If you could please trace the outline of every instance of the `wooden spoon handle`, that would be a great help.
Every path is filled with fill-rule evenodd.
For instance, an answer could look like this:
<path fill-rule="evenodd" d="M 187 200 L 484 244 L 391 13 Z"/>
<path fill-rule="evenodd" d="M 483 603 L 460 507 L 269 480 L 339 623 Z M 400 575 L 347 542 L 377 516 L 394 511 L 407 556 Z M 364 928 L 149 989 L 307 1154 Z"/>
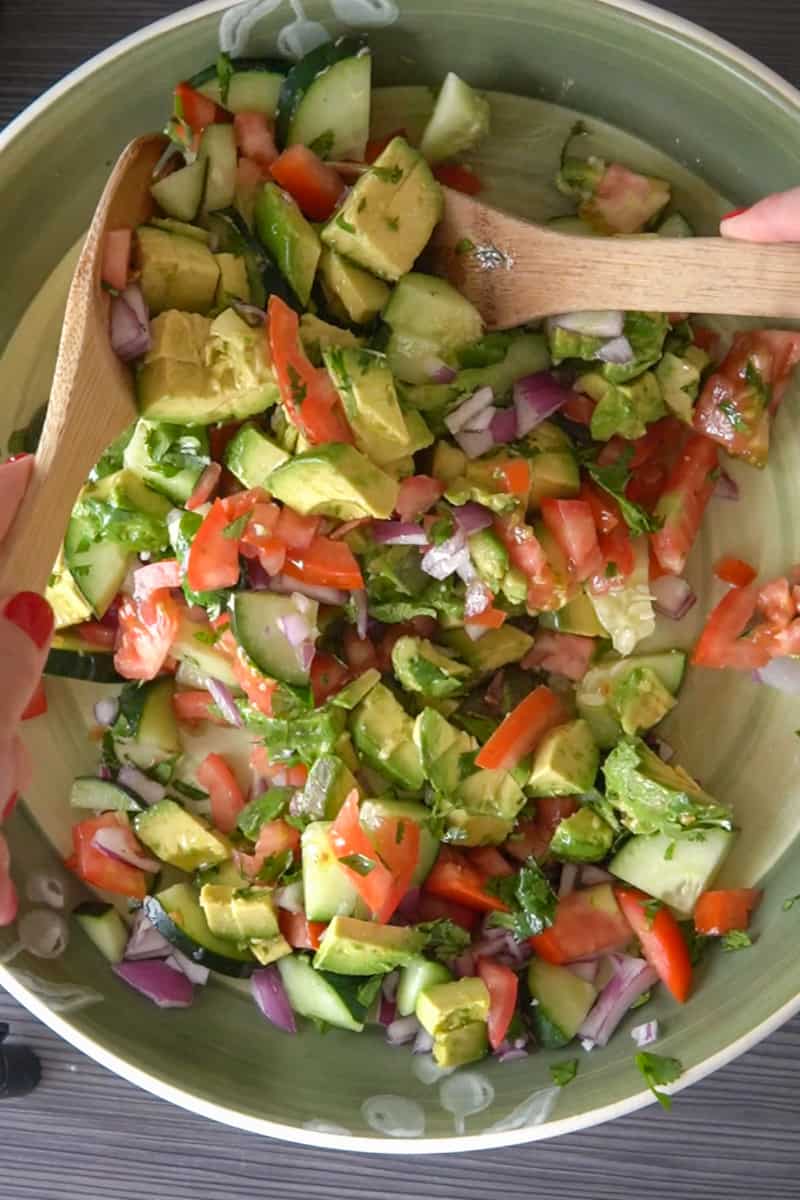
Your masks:
<path fill-rule="evenodd" d="M 552 306 L 547 313 L 614 308 L 786 318 L 800 318 L 800 244 L 765 245 L 724 239 L 720 237 L 676 239 L 655 237 L 611 238 L 567 237 L 539 229 L 523 261 L 518 260 L 511 273 L 524 294 L 524 272 L 533 271 L 540 278 L 549 271 L 553 272 Z M 564 242 L 573 242 L 571 250 Z"/>

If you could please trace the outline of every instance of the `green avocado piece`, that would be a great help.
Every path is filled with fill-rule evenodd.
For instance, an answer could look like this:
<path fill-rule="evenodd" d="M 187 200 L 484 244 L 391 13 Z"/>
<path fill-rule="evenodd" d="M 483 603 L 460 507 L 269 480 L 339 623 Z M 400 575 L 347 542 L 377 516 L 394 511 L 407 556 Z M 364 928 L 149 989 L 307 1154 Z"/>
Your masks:
<path fill-rule="evenodd" d="M 562 608 L 556 611 L 539 614 L 539 623 L 542 628 L 589 637 L 605 638 L 608 634 L 598 620 L 593 606 L 586 593 L 580 592 Z"/>
<path fill-rule="evenodd" d="M 488 1019 L 490 1003 L 489 993 L 483 980 L 477 977 L 466 977 L 456 981 L 436 984 L 423 990 L 418 996 L 416 1006 L 416 1016 L 425 1030 L 435 1037 L 475 1022 L 486 1023 Z"/>
<path fill-rule="evenodd" d="M 226 447 L 224 457 L 226 467 L 231 471 L 245 488 L 264 487 L 267 478 L 273 470 L 289 459 L 289 455 L 261 432 L 252 422 L 247 422 L 239 429 Z"/>
<path fill-rule="evenodd" d="M 384 280 L 395 281 L 408 272 L 424 247 L 442 214 L 443 204 L 442 192 L 423 157 L 401 137 L 394 137 L 368 171 L 361 175 L 338 211 L 323 229 L 321 237 L 324 244 Z"/>
<path fill-rule="evenodd" d="M 574 387 L 597 401 L 591 420 L 591 433 L 594 440 L 605 441 L 616 435 L 629 440 L 634 440 L 644 435 L 648 425 L 666 415 L 667 410 L 663 400 L 658 380 L 652 372 L 647 372 L 629 384 L 614 384 L 597 371 L 580 376 Z"/>
<path fill-rule="evenodd" d="M 370 323 L 385 306 L 390 296 L 390 290 L 386 283 L 344 258 L 334 250 L 325 247 L 322 253 L 319 264 L 319 273 L 323 292 L 329 304 L 338 304 L 343 312 L 345 319 L 357 325 Z"/>
<path fill-rule="evenodd" d="M 137 231 L 138 259 L 140 274 L 140 285 L 151 316 L 155 316 L 171 308 L 196 313 L 207 313 L 214 303 L 220 274 L 220 268 L 208 246 L 194 237 L 185 237 L 143 224 Z"/>
<path fill-rule="evenodd" d="M 216 305 L 221 308 L 227 307 L 233 298 L 250 304 L 251 294 L 245 259 L 231 253 L 215 253 L 214 257 L 220 272 L 215 299 Z"/>
<path fill-rule="evenodd" d="M 53 611 L 55 630 L 59 630 L 93 619 L 94 610 L 78 587 L 65 562 L 62 548 L 50 577 L 45 593 L 45 597 Z"/>
<path fill-rule="evenodd" d="M 465 755 L 473 759 L 478 747 L 477 741 L 467 733 L 457 729 L 432 707 L 426 706 L 416 718 L 413 728 L 413 740 L 419 751 L 423 773 L 435 789 L 445 795 L 454 793 L 462 780 L 473 768 L 470 760 L 465 773 L 464 767 Z"/>
<path fill-rule="evenodd" d="M 594 785 L 599 765 L 599 751 L 588 723 L 580 718 L 550 730 L 539 743 L 535 753 L 533 767 L 526 787 L 531 794 L 541 796 L 558 796 L 584 793 Z"/>
<path fill-rule="evenodd" d="M 597 352 L 602 346 L 605 339 L 593 335 L 589 335 L 566 329 L 552 323 L 548 323 L 547 333 L 549 350 L 554 365 L 558 365 L 566 360 L 575 359 L 590 361 L 594 359 Z"/>
<path fill-rule="evenodd" d="M 356 748 L 369 765 L 409 791 L 417 791 L 422 788 L 425 779 L 418 749 L 413 739 L 414 723 L 387 687 L 378 683 L 351 713 L 351 732 Z"/>
<path fill-rule="evenodd" d="M 468 537 L 469 552 L 474 566 L 481 578 L 494 593 L 501 590 L 510 565 L 508 552 L 498 535 L 491 529 L 486 528 Z"/>
<path fill-rule="evenodd" d="M 313 764 L 304 787 L 302 806 L 303 812 L 317 819 L 334 820 L 352 790 L 360 791 L 358 782 L 344 762 L 334 754 L 320 756 Z"/>
<path fill-rule="evenodd" d="M 533 1027 L 538 1043 L 545 1049 L 559 1049 L 567 1045 L 577 1034 L 597 996 L 597 990 L 592 983 L 582 979 L 566 967 L 548 963 L 544 959 L 535 958 L 528 967 L 528 986 L 531 997 L 535 1002 L 531 1010 Z"/>
<path fill-rule="evenodd" d="M 403 277 L 395 288 L 383 314 L 383 320 L 392 330 L 386 349 L 390 367 L 397 377 L 409 383 L 426 384 L 430 379 L 430 361 L 442 358 L 451 361 L 458 351 L 480 339 L 483 332 L 483 323 L 478 310 L 450 284 L 438 277 L 412 272 Z"/>
<path fill-rule="evenodd" d="M 574 498 L 580 493 L 580 474 L 577 460 L 571 452 L 561 452 L 543 451 L 529 459 L 531 483 L 528 505 L 530 509 L 537 509 L 541 507 L 542 500 L 548 498 Z"/>
<path fill-rule="evenodd" d="M 477 673 L 481 675 L 493 672 L 505 665 L 518 662 L 533 645 L 533 637 L 507 623 L 498 629 L 491 629 L 474 643 L 462 629 L 449 630 L 442 635 L 443 642 L 448 646 Z"/>
<path fill-rule="evenodd" d="M 612 804 L 620 813 L 623 824 L 635 834 L 667 833 L 700 825 L 715 825 L 731 829 L 731 811 L 713 799 L 680 767 L 665 763 L 638 737 L 624 737 L 610 753 L 603 766 L 607 795 Z"/>
<path fill-rule="evenodd" d="M 341 691 L 331 698 L 330 703 L 335 706 L 351 711 L 372 689 L 381 680 L 380 672 L 375 668 L 369 668 L 368 670 L 345 686 Z"/>
<path fill-rule="evenodd" d="M 468 461 L 467 456 L 457 447 L 443 439 L 436 442 L 433 455 L 432 472 L 434 477 L 447 485 L 457 480 L 464 475 Z"/>
<path fill-rule="evenodd" d="M 679 690 L 685 670 L 686 655 L 677 649 L 645 655 L 632 655 L 624 658 L 614 654 L 605 655 L 594 664 L 579 683 L 576 690 L 576 702 L 579 715 L 586 719 L 601 749 L 611 749 L 623 734 L 617 697 L 628 706 L 629 719 L 639 720 L 638 729 L 629 729 L 624 732 L 636 733 L 647 727 L 641 721 L 653 717 L 653 725 L 672 707 L 661 693 L 662 687 L 673 698 Z M 644 704 L 637 705 L 638 687 L 625 687 L 625 680 L 632 674 L 643 683 Z M 653 675 L 661 686 L 654 684 Z"/>
<path fill-rule="evenodd" d="M 672 413 L 687 424 L 692 425 L 694 405 L 699 392 L 701 376 L 711 359 L 699 346 L 689 346 L 682 356 L 667 351 L 654 371 L 660 386 L 665 404 Z"/>
<path fill-rule="evenodd" d="M 200 890 L 199 901 L 209 928 L 215 936 L 238 943 L 243 940 L 241 932 L 233 911 L 232 900 L 235 888 L 227 885 L 205 884 Z"/>
<path fill-rule="evenodd" d="M 364 976 L 387 973 L 409 961 L 422 950 L 426 940 L 425 934 L 411 927 L 389 926 L 345 916 L 335 916 L 328 925 L 313 961 L 314 968 L 340 974 Z"/>
<path fill-rule="evenodd" d="M 444 1033 L 435 1037 L 432 1052 L 435 1063 L 441 1068 L 452 1068 L 466 1065 L 485 1058 L 489 1051 L 487 1022 L 475 1021 Z"/>
<path fill-rule="evenodd" d="M 428 639 L 407 635 L 398 639 L 392 650 L 392 663 L 395 674 L 402 687 L 408 691 L 420 693 L 425 697 L 442 698 L 462 692 L 466 681 L 471 675 L 470 669 L 447 651 L 434 645 Z"/>
<path fill-rule="evenodd" d="M 655 726 L 676 704 L 676 700 L 653 669 L 647 666 L 641 666 L 633 669 L 617 681 L 612 690 L 612 703 L 618 715 L 624 733 L 632 735 Z"/>
<path fill-rule="evenodd" d="M 584 807 L 571 816 L 561 820 L 554 833 L 550 845 L 550 851 L 555 857 L 569 862 L 582 863 L 590 863 L 602 861 L 610 852 L 614 839 L 614 831 L 608 823 L 589 807 Z"/>
<path fill-rule="evenodd" d="M 140 841 L 162 861 L 185 871 L 193 871 L 199 868 L 218 864 L 231 857 L 231 846 L 222 835 L 211 829 L 199 818 L 183 809 L 178 803 L 170 799 L 164 799 L 135 816 L 134 823 L 135 832 Z"/>
<path fill-rule="evenodd" d="M 325 321 L 310 312 L 305 312 L 300 319 L 300 338 L 303 347 L 315 366 L 321 366 L 323 361 L 322 356 L 325 350 L 336 347 L 355 349 L 364 344 L 364 339 L 357 336 L 351 331 Z"/>
<path fill-rule="evenodd" d="M 295 200 L 274 183 L 265 183 L 256 198 L 254 220 L 257 233 L 268 252 L 304 307 L 308 304 L 322 249 L 317 232 L 302 214 Z"/>
<path fill-rule="evenodd" d="M 406 424 L 397 397 L 394 381 L 385 356 L 374 351 L 334 347 L 323 352 L 323 359 L 342 401 L 348 421 L 355 435 L 359 449 L 370 458 L 370 439 L 377 438 L 386 447 L 381 456 L 385 461 L 400 457 L 405 453 L 408 440 Z"/>
<path fill-rule="evenodd" d="M 324 515 L 346 520 L 368 517 L 388 519 L 395 509 L 399 487 L 397 481 L 376 466 L 351 445 L 330 442 L 300 454 L 275 469 L 270 475 L 267 487 L 275 498 L 304 515 Z"/>
<path fill-rule="evenodd" d="M 279 936 L 278 922 L 270 890 L 265 888 L 238 888 L 232 885 L 206 884 L 200 890 L 200 903 L 211 931 L 218 936 L 245 943 L 253 938 L 268 941 Z"/>

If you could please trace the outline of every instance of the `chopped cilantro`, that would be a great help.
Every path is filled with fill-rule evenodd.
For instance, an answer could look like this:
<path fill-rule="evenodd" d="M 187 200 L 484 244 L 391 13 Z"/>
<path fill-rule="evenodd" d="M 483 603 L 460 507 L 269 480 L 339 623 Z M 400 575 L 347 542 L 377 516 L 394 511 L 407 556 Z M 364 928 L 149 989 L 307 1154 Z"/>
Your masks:
<path fill-rule="evenodd" d="M 618 576 L 619 570 L 617 565 L 614 561 L 609 561 L 606 566 L 605 571 L 605 578 L 614 578 Z"/>
<path fill-rule="evenodd" d="M 588 460 L 585 464 L 586 470 L 594 482 L 616 500 L 626 524 L 631 532 L 638 535 L 657 531 L 660 527 L 661 522 L 645 510 L 641 505 L 626 498 L 625 491 L 632 475 L 627 467 L 634 449 L 629 445 L 615 463 L 603 465 Z"/>
<path fill-rule="evenodd" d="M 723 951 L 737 951 L 752 946 L 752 939 L 746 931 L 740 930 L 733 930 L 722 937 L 721 944 Z"/>
<path fill-rule="evenodd" d="M 275 883 L 280 879 L 284 883 L 291 882 L 289 874 L 294 863 L 293 852 L 288 849 L 279 853 L 273 854 L 267 857 L 256 877 L 257 882 L 271 884 Z M 294 877 L 297 878 L 297 873 L 293 873 Z"/>
<path fill-rule="evenodd" d="M 357 207 L 357 212 L 360 213 L 364 211 L 367 207 L 367 197 L 362 197 L 359 201 Z"/>
<path fill-rule="evenodd" d="M 215 630 L 199 630 L 193 634 L 193 638 L 201 644 L 211 646 L 215 645 L 220 636 L 220 632 Z"/>
<path fill-rule="evenodd" d="M 652 928 L 659 911 L 664 907 L 663 903 L 659 900 L 655 899 L 649 899 L 642 906 L 647 921 L 648 927 Z"/>
<path fill-rule="evenodd" d="M 711 939 L 707 936 L 696 932 L 692 921 L 680 922 L 680 928 L 687 946 L 691 965 L 694 966 L 698 964 L 709 946 Z"/>
<path fill-rule="evenodd" d="M 231 59 L 229 55 L 225 53 L 221 53 L 217 58 L 216 63 L 216 74 L 220 89 L 220 93 L 221 101 L 223 105 L 227 104 L 230 81 L 234 72 L 234 67 Z"/>
<path fill-rule="evenodd" d="M 630 1006 L 629 1011 L 633 1011 L 641 1007 L 650 1001 L 652 994 L 651 990 L 648 990 L 641 994 Z"/>
<path fill-rule="evenodd" d="M 559 1087 L 564 1087 L 575 1079 L 579 1068 L 579 1064 L 577 1058 L 550 1065 L 550 1073 L 554 1084 Z"/>
<path fill-rule="evenodd" d="M 766 384 L 760 371 L 753 358 L 748 358 L 745 370 L 745 379 L 757 398 L 762 409 L 767 408 L 771 401 L 771 388 Z"/>
<path fill-rule="evenodd" d="M 664 860 L 669 861 L 673 859 L 674 857 L 676 846 L 675 842 L 671 842 L 665 850 L 664 855 Z"/>
<path fill-rule="evenodd" d="M 309 145 L 309 149 L 319 157 L 325 160 L 329 156 L 333 148 L 335 137 L 333 130 L 328 129 L 316 137 Z"/>
<path fill-rule="evenodd" d="M 671 1097 L 658 1090 L 658 1085 L 666 1085 L 678 1080 L 683 1070 L 681 1062 L 675 1058 L 658 1055 L 645 1051 L 641 1051 L 635 1055 L 635 1062 L 650 1089 L 663 1108 L 668 1111 L 671 1109 Z"/>
<path fill-rule="evenodd" d="M 787 898 L 783 901 L 782 908 L 783 911 L 790 911 L 795 904 L 800 903 L 800 894 L 795 895 L 795 896 Z"/>
<path fill-rule="evenodd" d="M 395 837 L 395 842 L 398 846 L 404 841 L 405 835 L 405 822 L 401 820 L 398 822 Z"/>
<path fill-rule="evenodd" d="M 223 528 L 222 532 L 222 536 L 229 540 L 236 541 L 240 540 L 250 520 L 250 513 L 244 513 L 238 517 Z"/>
<path fill-rule="evenodd" d="M 335 224 L 346 232 L 353 234 L 356 232 L 355 226 L 348 222 L 342 214 L 339 214 L 335 219 Z"/>
<path fill-rule="evenodd" d="M 375 975 L 365 980 L 358 988 L 356 993 L 358 1001 L 366 1008 L 369 1008 L 381 990 L 383 979 L 383 975 Z"/>
<path fill-rule="evenodd" d="M 208 793 L 192 785 L 181 780 L 172 779 L 171 784 L 171 788 L 188 799 L 199 801 L 204 800 L 208 798 Z"/>
<path fill-rule="evenodd" d="M 748 423 L 739 411 L 735 404 L 731 400 L 722 402 L 718 405 L 719 411 L 722 412 L 736 432 L 749 433 L 749 427 Z"/>
<path fill-rule="evenodd" d="M 338 861 L 343 865 L 361 876 L 367 876 L 377 865 L 375 861 L 359 853 L 354 853 L 339 858 Z"/>
<path fill-rule="evenodd" d="M 492 877 L 486 883 L 485 890 L 503 901 L 511 910 L 511 914 L 497 914 L 494 920 L 512 930 L 517 940 L 523 941 L 530 937 L 541 933 L 552 924 L 555 917 L 557 899 L 547 879 L 538 864 L 530 858 L 517 875 L 505 877 Z"/>
<path fill-rule="evenodd" d="M 393 231 L 398 231 L 399 227 L 399 218 L 395 216 L 385 218 L 385 222 L 388 228 Z"/>
<path fill-rule="evenodd" d="M 288 371 L 290 383 L 291 393 L 293 403 L 299 407 L 306 398 L 307 388 L 303 382 L 299 374 L 292 364 L 288 364 Z"/>
<path fill-rule="evenodd" d="M 376 176 L 380 181 L 392 184 L 397 184 L 403 179 L 403 169 L 396 163 L 393 167 L 371 166 L 370 173 Z"/>
<path fill-rule="evenodd" d="M 465 237 L 457 241 L 455 248 L 455 255 L 460 256 L 471 253 L 475 249 L 475 245 L 469 238 Z"/>
<path fill-rule="evenodd" d="M 468 932 L 451 920 L 445 918 L 441 918 L 433 921 L 422 923 L 416 926 L 417 930 L 426 934 L 428 939 L 425 948 L 426 952 L 439 961 L 446 963 L 457 957 L 465 951 L 470 944 L 470 936 Z"/>

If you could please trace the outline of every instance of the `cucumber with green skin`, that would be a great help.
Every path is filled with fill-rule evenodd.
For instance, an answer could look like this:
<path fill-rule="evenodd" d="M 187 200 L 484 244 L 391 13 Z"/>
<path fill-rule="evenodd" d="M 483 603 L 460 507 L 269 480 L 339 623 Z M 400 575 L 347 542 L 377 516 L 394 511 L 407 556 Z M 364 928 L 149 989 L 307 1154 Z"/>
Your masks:
<path fill-rule="evenodd" d="M 146 897 L 144 903 L 145 915 L 167 941 L 189 957 L 192 961 L 219 973 L 234 977 L 248 977 L 259 965 L 247 949 L 240 949 L 235 943 L 218 938 L 210 930 L 195 890 L 190 883 L 179 883 L 154 896 Z M 179 918 L 179 924 L 172 916 Z"/>
<path fill-rule="evenodd" d="M 295 954 L 278 960 L 277 966 L 292 1009 L 300 1015 L 338 1027 L 356 1032 L 363 1030 L 368 1008 L 358 1000 L 358 993 L 364 984 L 364 978 L 356 978 L 315 970 L 306 956 Z"/>
<path fill-rule="evenodd" d="M 307 145 L 322 157 L 334 160 L 344 157 L 361 159 L 368 134 L 370 102 L 370 55 L 364 38 L 344 37 L 318 47 L 293 66 L 283 82 L 278 103 L 276 133 L 279 144 L 284 147 L 299 142 Z"/>
<path fill-rule="evenodd" d="M 82 809 L 89 809 L 99 812 L 114 811 L 141 812 L 144 806 L 137 796 L 121 785 L 92 776 L 79 776 L 74 781 L 70 795 L 70 807 Z"/>
<path fill-rule="evenodd" d="M 89 901 L 79 905 L 73 912 L 74 918 L 103 956 L 112 964 L 122 961 L 129 936 L 129 931 L 118 911 L 112 905 Z"/>
<path fill-rule="evenodd" d="M 96 650 L 89 652 L 74 648 L 60 645 L 50 649 L 43 673 L 48 676 L 66 678 L 97 683 L 123 683 L 125 678 L 116 671 L 113 653 Z M 59 642 L 68 640 L 58 635 Z"/>
<path fill-rule="evenodd" d="M 262 59 L 242 57 L 228 60 L 230 71 L 223 88 L 220 78 L 219 61 L 211 64 L 191 77 L 188 82 L 191 87 L 235 113 L 246 111 L 257 111 L 271 117 L 275 114 L 280 90 L 289 66 L 284 60 L 273 58 Z"/>
<path fill-rule="evenodd" d="M 305 311 L 293 290 L 274 263 L 260 240 L 252 234 L 246 222 L 237 209 L 231 206 L 210 213 L 206 222 L 218 239 L 220 252 L 232 253 L 245 259 L 251 291 L 252 303 L 257 307 L 265 307 L 267 298 L 274 293 L 298 313 Z"/>

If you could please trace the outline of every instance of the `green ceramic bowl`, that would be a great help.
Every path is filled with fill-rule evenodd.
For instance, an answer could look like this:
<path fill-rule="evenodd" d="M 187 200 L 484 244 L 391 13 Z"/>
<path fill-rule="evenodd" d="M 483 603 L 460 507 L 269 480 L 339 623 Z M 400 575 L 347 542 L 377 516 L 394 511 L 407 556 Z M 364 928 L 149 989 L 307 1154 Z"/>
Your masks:
<path fill-rule="evenodd" d="M 679 205 L 702 231 L 713 232 L 720 211 L 797 182 L 800 172 L 800 94 L 747 56 L 694 26 L 631 0 L 306 0 L 265 2 L 249 43 L 251 52 L 295 45 L 298 37 L 362 27 L 371 35 L 381 92 L 374 108 L 377 132 L 418 125 L 430 103 L 428 86 L 452 68 L 492 95 L 493 135 L 474 158 L 488 184 L 487 199 L 534 218 L 565 210 L 550 182 L 561 141 L 577 110 L 591 116 L 598 147 L 672 180 Z M 549 1053 L 502 1066 L 492 1063 L 434 1080 L 416 1058 L 388 1047 L 380 1033 L 282 1036 L 263 1021 L 249 997 L 216 983 L 204 991 L 189 1012 L 160 1012 L 118 982 L 77 931 L 63 960 L 46 963 L 15 952 L 13 929 L 0 937 L 0 983 L 59 1034 L 106 1066 L 165 1099 L 241 1128 L 305 1143 L 378 1152 L 397 1150 L 436 1152 L 498 1146 L 556 1135 L 634 1110 L 651 1099 L 635 1069 L 628 1022 L 607 1048 L 582 1057 L 579 1079 L 561 1092 L 550 1087 Z M 0 136 L 0 251 L 7 283 L 0 294 L 0 442 L 26 420 L 47 395 L 73 252 L 117 152 L 133 135 L 163 125 L 170 86 L 215 56 L 222 3 L 211 0 L 152 26 L 90 62 L 47 94 Z M 710 672 L 690 678 L 670 733 L 687 765 L 716 793 L 734 802 L 743 831 L 726 877 L 744 885 L 763 878 L 767 894 L 757 918 L 758 943 L 744 954 L 718 954 L 698 972 L 696 993 L 682 1009 L 662 995 L 651 1005 L 665 1032 L 659 1050 L 682 1060 L 684 1087 L 734 1057 L 800 1010 L 800 919 L 780 907 L 800 878 L 800 785 L 799 702 L 755 686 L 749 679 Z M 710 602 L 710 564 L 721 551 L 737 551 L 769 573 L 800 559 L 800 525 L 789 515 L 800 510 L 800 452 L 792 397 L 781 411 L 768 472 L 735 470 L 745 496 L 739 505 L 714 502 L 690 570 L 702 600 L 678 634 L 688 642 Z M 35 780 L 9 831 L 18 877 L 56 859 L 69 845 L 66 794 L 72 776 L 93 759 L 85 734 L 95 687 L 49 680 L 50 715 L 28 726 Z"/>

